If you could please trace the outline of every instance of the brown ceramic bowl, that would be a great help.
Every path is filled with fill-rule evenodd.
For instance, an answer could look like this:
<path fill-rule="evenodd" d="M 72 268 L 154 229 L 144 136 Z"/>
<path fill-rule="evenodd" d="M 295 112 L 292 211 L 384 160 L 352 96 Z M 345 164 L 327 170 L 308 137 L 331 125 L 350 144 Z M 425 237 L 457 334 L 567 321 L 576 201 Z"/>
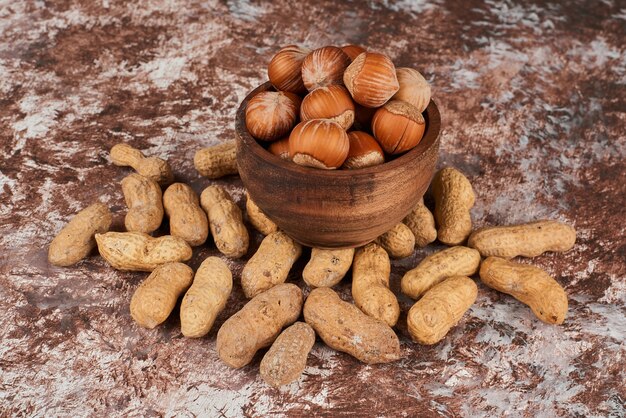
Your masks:
<path fill-rule="evenodd" d="M 414 149 L 382 165 L 356 170 L 325 170 L 303 167 L 281 159 L 263 148 L 248 132 L 245 125 L 245 111 L 248 101 L 260 92 L 272 89 L 271 83 L 265 83 L 251 92 L 241 104 L 236 116 L 237 158 L 240 176 L 253 201 L 286 233 L 303 245 L 321 248 L 336 248 L 357 247 L 372 241 L 401 221 L 416 205 L 427 189 L 434 174 L 439 149 L 440 115 L 436 105 L 432 100 L 425 113 L 427 127 L 423 139 Z"/>

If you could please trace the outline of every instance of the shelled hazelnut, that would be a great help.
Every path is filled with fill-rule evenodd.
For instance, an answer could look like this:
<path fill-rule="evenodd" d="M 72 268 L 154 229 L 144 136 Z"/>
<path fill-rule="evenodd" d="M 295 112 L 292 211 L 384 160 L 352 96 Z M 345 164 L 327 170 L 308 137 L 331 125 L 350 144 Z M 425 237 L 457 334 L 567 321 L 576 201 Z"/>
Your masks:
<path fill-rule="evenodd" d="M 400 88 L 392 98 L 392 100 L 399 100 L 404 101 L 416 107 L 419 112 L 423 112 L 429 104 L 431 95 L 431 89 L 429 84 L 423 76 L 418 71 L 411 68 L 402 67 L 396 70 L 397 77 Z"/>
<path fill-rule="evenodd" d="M 272 141 L 287 135 L 296 123 L 300 107 L 301 100 L 297 95 L 287 92 L 278 92 L 266 91 L 258 94 L 251 99 L 247 105 L 245 114 L 246 126 L 251 135 L 257 139 L 263 141 Z"/>
<path fill-rule="evenodd" d="M 271 60 L 268 67 L 268 76 L 271 83 L 277 90 L 290 92 L 298 94 L 307 92 L 302 79 L 302 64 L 306 56 L 310 53 L 309 49 L 300 47 L 295 45 L 290 45 L 281 49 Z"/>
<path fill-rule="evenodd" d="M 343 86 L 337 85 L 333 85 L 326 87 L 321 87 L 311 92 L 303 99 L 300 111 L 300 116 L 302 121 L 314 119 L 330 119 L 340 124 L 346 130 L 351 127 L 354 121 L 355 111 L 355 106 L 349 93 Z"/>
<path fill-rule="evenodd" d="M 413 106 L 403 101 L 395 100 L 389 102 L 379 109 L 375 114 L 372 121 L 372 128 L 374 135 L 383 149 L 389 154 L 399 154 L 408 150 L 416 146 L 421 140 L 425 130 L 425 121 L 421 113 Z"/>
<path fill-rule="evenodd" d="M 350 44 L 342 47 L 341 48 L 343 52 L 347 55 L 348 55 L 352 62 L 358 55 L 359 55 L 364 52 L 366 52 L 365 48 L 362 47 L 357 45 Z"/>
<path fill-rule="evenodd" d="M 346 70 L 343 77 L 344 83 L 355 101 L 360 104 L 367 107 L 379 107 L 386 103 L 398 90 L 399 86 L 394 65 L 390 58 L 383 54 L 370 52 L 364 52 L 356 57 Z"/>
<path fill-rule="evenodd" d="M 289 149 L 289 136 L 285 137 L 270 143 L 268 151 L 284 160 L 291 160 Z"/>
<path fill-rule="evenodd" d="M 349 141 L 348 136 L 343 128 L 336 122 L 326 119 L 314 119 L 299 123 L 293 130 L 289 138 L 289 143 L 290 155 L 293 162 L 300 165 L 325 169 L 335 169 L 341 166 L 346 159 L 349 151 Z"/>
<path fill-rule="evenodd" d="M 375 138 L 365 132 L 359 131 L 352 131 L 348 133 L 350 145 L 348 155 L 343 165 L 343 168 L 350 169 L 355 169 L 368 167 L 384 163 L 385 160 L 383 151 Z"/>
<path fill-rule="evenodd" d="M 343 76 L 346 69 L 350 64 L 350 58 L 339 48 L 332 46 L 327 46 L 315 50 L 308 54 L 305 58 L 302 65 L 302 79 L 307 90 L 312 91 L 318 88 L 338 84 L 342 84 Z"/>

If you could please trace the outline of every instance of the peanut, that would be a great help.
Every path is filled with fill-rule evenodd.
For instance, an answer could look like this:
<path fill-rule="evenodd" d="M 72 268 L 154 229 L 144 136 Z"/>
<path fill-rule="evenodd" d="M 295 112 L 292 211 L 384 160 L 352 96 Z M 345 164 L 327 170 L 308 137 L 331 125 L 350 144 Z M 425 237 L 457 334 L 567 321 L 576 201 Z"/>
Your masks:
<path fill-rule="evenodd" d="M 162 192 L 158 183 L 146 177 L 133 173 L 123 179 L 121 183 L 122 189 L 126 203 L 129 209 L 125 218 L 125 226 L 127 231 L 151 233 L 158 229 L 162 222 L 164 211 L 162 201 Z"/>
<path fill-rule="evenodd" d="M 130 166 L 138 173 L 143 176 L 155 181 L 161 185 L 166 185 L 171 184 L 174 180 L 174 175 L 168 163 L 163 159 L 156 157 L 145 157 L 143 153 L 137 149 L 124 143 L 113 146 L 110 152 L 110 156 L 113 163 L 118 166 Z"/>
<path fill-rule="evenodd" d="M 432 183 L 432 188 L 435 201 L 435 211 L 434 215 L 438 225 L 438 238 L 442 243 L 450 245 L 457 245 L 463 243 L 471 233 L 472 225 L 470 211 L 475 202 L 475 195 L 471 185 L 467 178 L 459 171 L 451 167 L 447 167 L 439 171 L 435 176 Z"/>
<path fill-rule="evenodd" d="M 311 287 L 331 287 L 339 283 L 343 278 L 352 264 L 354 253 L 354 249 L 327 250 L 324 249 L 312 248 L 310 260 L 305 267 L 302 274 L 304 281 Z"/>
<path fill-rule="evenodd" d="M 425 205 L 423 199 L 421 199 L 417 206 L 404 218 L 403 223 L 409 227 L 415 238 L 415 245 L 421 248 L 436 240 L 437 236 L 437 232 L 433 215 Z"/>
<path fill-rule="evenodd" d="M 295 284 L 280 284 L 258 295 L 251 300 L 238 312 L 232 316 L 222 325 L 217 335 L 217 351 L 220 358 L 228 365 L 235 368 L 239 368 L 249 364 L 257 351 L 261 348 L 269 346 L 278 336 L 282 328 L 296 321 L 302 309 L 303 297 L 301 290 Z"/>
<path fill-rule="evenodd" d="M 330 288 L 324 287 L 312 290 L 305 302 L 304 309 L 304 319 L 316 332 L 327 345 L 336 350 L 347 353 L 365 363 L 371 364 L 391 362 L 399 359 L 401 354 L 399 340 L 393 330 L 388 325 L 365 314 L 352 304 L 345 302 Z"/>
<path fill-rule="evenodd" d="M 402 292 L 413 299 L 417 299 L 432 287 L 449 277 L 460 275 L 465 275 L 469 276 L 475 274 L 478 270 L 481 258 L 479 252 L 473 249 L 461 246 L 456 246 L 435 253 L 427 257 L 415 268 L 406 272 L 401 282 Z"/>
<path fill-rule="evenodd" d="M 194 160 L 194 165 L 197 171 L 202 175 L 212 179 L 216 179 L 224 176 L 238 173 L 236 154 L 236 145 L 234 141 L 230 141 L 221 144 L 199 150 L 195 153 Z"/>
<path fill-rule="evenodd" d="M 51 264 L 59 266 L 68 266 L 76 263 L 86 257 L 95 248 L 96 244 L 94 234 L 107 232 L 112 222 L 112 215 L 108 207 L 101 203 L 95 203 L 82 210 L 77 214 L 73 218 L 58 234 L 51 243 L 48 252 L 48 259 Z"/>
<path fill-rule="evenodd" d="M 168 187 L 163 195 L 163 204 L 170 221 L 170 231 L 171 235 L 182 238 L 192 246 L 197 246 L 203 244 L 206 240 L 208 236 L 208 221 L 205 213 L 200 206 L 198 197 L 191 187 L 182 183 L 174 183 Z"/>
<path fill-rule="evenodd" d="M 155 238 L 141 232 L 109 232 L 102 234 L 96 234 L 95 238 L 101 255 L 114 269 L 133 271 L 152 271 L 161 264 L 190 260 L 192 253 L 192 249 L 183 239 L 172 236 L 163 236 Z"/>
<path fill-rule="evenodd" d="M 452 327 L 456 325 L 464 314 L 476 300 L 478 288 L 472 279 L 464 276 L 455 276 L 447 279 L 428 290 L 421 299 L 412 306 L 407 315 L 407 323 L 409 332 L 413 340 L 426 345 L 434 344 L 442 340 Z"/>
<path fill-rule="evenodd" d="M 391 266 L 388 254 L 384 249 L 373 243 L 371 243 L 357 250 L 354 258 L 352 278 L 352 295 L 356 306 L 368 315 L 387 324 L 392 327 L 396 324 L 400 313 L 400 308 L 396 297 L 389 287 L 389 282 Z"/>
<path fill-rule="evenodd" d="M 473 232 L 468 241 L 468 246 L 477 249 L 483 257 L 495 256 L 505 258 L 512 258 L 517 256 L 534 257 L 548 251 L 562 252 L 570 250 L 574 245 L 576 238 L 576 232 L 573 227 L 556 221 L 546 220 L 533 222 L 519 225 L 483 228 Z"/>
<path fill-rule="evenodd" d="M 376 243 L 386 250 L 391 257 L 397 259 L 404 258 L 412 255 L 415 247 L 415 237 L 412 231 L 404 223 L 398 223 L 391 229 L 376 239 Z"/>
<path fill-rule="evenodd" d="M 179 297 L 192 283 L 193 274 L 193 270 L 185 264 L 176 262 L 161 265 L 155 268 L 145 281 L 138 287 L 132 297 L 130 305 L 130 312 L 132 317 L 140 326 L 151 329 L 164 322 L 169 316 L 174 308 Z"/>
<path fill-rule="evenodd" d="M 208 216 L 210 230 L 217 248 L 223 254 L 231 258 L 239 258 L 247 253 L 249 242 L 249 237 L 248 232 L 244 224 L 241 211 L 224 188 L 220 186 L 215 185 L 207 187 L 202 193 L 200 199 L 202 207 Z"/>
<path fill-rule="evenodd" d="M 193 283 L 185 295 L 180 308 L 181 328 L 184 337 L 195 338 L 202 337 L 209 333 L 217 316 L 224 308 L 231 293 L 233 284 L 232 275 L 227 265 L 217 257 L 207 257 L 196 271 Z"/>
<path fill-rule="evenodd" d="M 297 322 L 287 328 L 279 335 L 263 358 L 260 365 L 260 374 L 265 382 L 275 387 L 288 384 L 296 380 L 300 377 L 306 366 L 307 358 L 315 342 L 315 332 L 309 325 L 303 322 Z"/>
<path fill-rule="evenodd" d="M 534 313 L 541 321 L 552 324 L 563 324 L 569 307 L 566 293 L 556 280 L 543 270 L 537 267 L 517 263 L 496 257 L 489 257 L 482 262 L 480 270 L 480 280 L 488 286 L 501 292 L 509 294 L 521 302 L 529 306 Z"/>
<path fill-rule="evenodd" d="M 261 210 L 254 202 L 247 193 L 246 210 L 247 214 L 250 222 L 253 226 L 257 230 L 264 235 L 268 235 L 274 232 L 279 231 L 277 225 L 264 214 Z"/>
<path fill-rule="evenodd" d="M 247 298 L 252 298 L 260 293 L 265 291 L 278 284 L 286 282 L 290 269 L 301 254 L 302 250 L 301 245 L 292 240 L 289 236 L 284 233 L 279 231 L 266 236 L 261 243 L 257 251 L 249 260 L 243 269 L 241 276 L 241 283 L 244 293 Z"/>

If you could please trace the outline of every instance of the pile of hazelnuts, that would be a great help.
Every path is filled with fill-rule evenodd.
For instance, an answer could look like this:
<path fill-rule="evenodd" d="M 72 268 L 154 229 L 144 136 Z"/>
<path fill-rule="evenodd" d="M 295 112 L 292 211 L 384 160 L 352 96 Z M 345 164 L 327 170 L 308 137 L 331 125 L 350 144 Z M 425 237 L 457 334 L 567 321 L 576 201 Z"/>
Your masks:
<path fill-rule="evenodd" d="M 430 101 L 431 91 L 429 84 L 417 70 L 410 68 L 397 68 L 386 54 L 367 51 L 360 46 L 348 45 L 343 47 L 327 46 L 312 51 L 298 46 L 291 45 L 283 48 L 273 57 L 268 67 L 269 80 L 277 91 L 262 91 L 249 100 L 245 114 L 247 131 L 261 143 L 269 143 L 268 150 L 274 154 L 300 165 L 324 169 L 356 169 L 382 164 L 387 159 L 410 150 L 421 141 L 426 127 L 423 113 Z"/>

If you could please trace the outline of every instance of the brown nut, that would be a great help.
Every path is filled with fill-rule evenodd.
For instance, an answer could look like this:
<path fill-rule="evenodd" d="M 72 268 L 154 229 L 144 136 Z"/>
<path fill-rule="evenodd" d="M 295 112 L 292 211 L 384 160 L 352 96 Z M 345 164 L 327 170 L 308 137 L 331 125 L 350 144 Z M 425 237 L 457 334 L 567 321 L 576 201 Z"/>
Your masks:
<path fill-rule="evenodd" d="M 353 131 L 348 133 L 349 143 L 350 143 L 348 155 L 341 168 L 350 169 L 355 169 L 368 167 L 378 165 L 384 163 L 385 160 L 383 151 L 375 138 L 365 132 L 359 131 Z"/>
<path fill-rule="evenodd" d="M 564 252 L 569 250 L 574 246 L 576 238 L 576 232 L 573 227 L 556 221 L 546 220 L 542 220 L 518 225 L 483 228 L 473 232 L 468 239 L 468 246 L 475 248 L 485 257 L 494 256 L 505 258 L 512 258 L 517 256 L 534 257 L 548 251 L 559 252 Z"/>
<path fill-rule="evenodd" d="M 320 119 L 316 119 L 299 123 L 293 130 L 289 138 L 290 154 L 293 162 L 300 165 L 305 166 L 324 169 L 335 169 L 341 166 L 347 157 L 349 150 L 349 139 L 344 129 L 337 123 L 330 120 Z"/>
<path fill-rule="evenodd" d="M 273 86 L 278 90 L 285 91 L 297 94 L 301 94 L 307 92 L 302 79 L 302 64 L 305 57 L 309 54 L 311 50 L 294 45 L 289 45 L 281 49 L 271 60 L 268 67 L 268 77 Z"/>
<path fill-rule="evenodd" d="M 455 276 L 449 278 L 433 287 L 417 302 L 412 306 L 407 315 L 408 330 L 413 340 L 422 344 L 429 345 L 434 344 L 442 340 L 451 328 L 455 326 L 477 298 L 477 286 L 470 278 L 462 276 Z"/>
<path fill-rule="evenodd" d="M 158 229 L 161 225 L 164 213 L 161 188 L 158 183 L 150 179 L 135 173 L 133 173 L 123 179 L 121 185 L 128 211 L 125 217 L 125 226 L 127 231 L 151 233 Z"/>
<path fill-rule="evenodd" d="M 297 95 L 287 92 L 281 92 L 265 91 L 257 94 L 249 101 L 246 108 L 245 117 L 246 126 L 249 133 L 258 140 L 265 141 L 273 141 L 287 135 L 295 125 L 298 117 L 301 100 Z"/>
<path fill-rule="evenodd" d="M 361 361 L 368 364 L 386 363 L 398 360 L 401 354 L 399 340 L 392 328 L 383 322 L 375 319 L 365 314 L 355 306 L 342 300 L 331 288 L 321 287 L 312 290 L 305 302 L 303 311 L 305 320 L 328 346 L 338 351 L 347 353 Z"/>
<path fill-rule="evenodd" d="M 327 46 L 315 50 L 308 54 L 304 60 L 302 66 L 302 79 L 307 90 L 312 91 L 320 87 L 324 87 L 336 84 L 342 84 L 343 75 L 350 62 L 350 58 L 339 48 L 332 46 Z"/>
<path fill-rule="evenodd" d="M 268 235 L 274 232 L 279 231 L 277 225 L 270 219 L 262 211 L 250 197 L 246 191 L 247 200 L 246 201 L 246 210 L 248 217 L 249 222 L 253 225 L 254 228 L 264 235 Z"/>
<path fill-rule="evenodd" d="M 379 107 L 386 103 L 399 89 L 395 66 L 389 57 L 383 54 L 370 52 L 364 52 L 355 58 L 346 70 L 343 76 L 344 83 L 355 101 L 360 104 L 367 107 Z"/>
<path fill-rule="evenodd" d="M 415 237 L 410 229 L 404 223 L 398 223 L 391 229 L 377 238 L 376 243 L 380 245 L 392 258 L 397 259 L 405 258 L 412 255 L 415 247 Z"/>
<path fill-rule="evenodd" d="M 431 88 L 429 84 L 423 76 L 418 71 L 411 68 L 401 67 L 403 68 L 397 68 L 396 73 L 400 88 L 392 98 L 392 100 L 400 100 L 408 103 L 414 106 L 420 112 L 424 112 L 430 102 L 431 94 Z"/>
<path fill-rule="evenodd" d="M 247 229 L 243 223 L 243 219 L 241 211 L 224 188 L 218 185 L 214 185 L 206 188 L 201 195 L 201 205 L 208 217 L 210 229 L 216 246 L 221 253 L 231 258 L 239 258 L 247 253 L 249 242 L 249 237 Z"/>
<path fill-rule="evenodd" d="M 296 322 L 282 332 L 274 342 L 263 358 L 260 365 L 260 374 L 264 381 L 272 386 L 277 387 L 288 384 L 297 380 L 302 374 L 306 366 L 307 358 L 315 342 L 315 332 L 309 325 L 303 322 Z"/>
<path fill-rule="evenodd" d="M 112 221 L 112 215 L 108 207 L 100 202 L 89 206 L 78 213 L 72 219 L 58 234 L 51 243 L 48 252 L 48 259 L 51 264 L 59 266 L 68 266 L 76 263 L 89 255 L 90 252 L 96 247 L 95 234 L 107 232 L 111 225 Z"/>
<path fill-rule="evenodd" d="M 180 295 L 191 285 L 193 277 L 193 270 L 185 264 L 176 262 L 161 265 L 154 269 L 145 281 L 137 288 L 132 297 L 130 304 L 130 314 L 137 324 L 145 328 L 152 329 L 163 322 L 168 318 L 175 306 Z"/>
<path fill-rule="evenodd" d="M 428 244 L 436 240 L 437 236 L 437 232 L 433 215 L 430 211 L 424 204 L 423 197 L 416 207 L 404 218 L 403 223 L 408 226 L 413 233 L 415 238 L 415 243 L 417 247 L 424 247 Z"/>
<path fill-rule="evenodd" d="M 235 141 L 230 141 L 217 145 L 201 149 L 196 152 L 194 158 L 194 165 L 196 169 L 201 175 L 211 179 L 216 179 L 227 175 L 238 174 L 238 170 L 236 156 L 236 145 Z"/>
<path fill-rule="evenodd" d="M 184 239 L 192 246 L 197 246 L 203 244 L 206 240 L 208 236 L 208 221 L 205 213 L 200 206 L 198 197 L 191 187 L 183 183 L 175 183 L 168 187 L 163 195 L 163 202 L 165 211 L 169 218 L 170 228 L 171 235 L 180 237 Z"/>
<path fill-rule="evenodd" d="M 359 55 L 364 52 L 366 52 L 365 48 L 362 47 L 357 45 L 350 44 L 341 47 L 342 50 L 350 59 L 352 61 Z"/>
<path fill-rule="evenodd" d="M 352 264 L 354 253 L 354 249 L 326 250 L 312 247 L 310 260 L 305 267 L 302 274 L 304 281 L 311 287 L 332 287 L 340 282 L 350 268 Z"/>
<path fill-rule="evenodd" d="M 161 185 L 166 185 L 171 184 L 174 180 L 174 175 L 168 163 L 163 159 L 156 157 L 145 157 L 143 153 L 129 145 L 121 143 L 114 146 L 110 152 L 110 156 L 113 163 L 118 166 L 130 166 L 141 175 L 155 181 Z"/>
<path fill-rule="evenodd" d="M 258 295 L 247 303 L 241 310 L 226 320 L 218 332 L 216 347 L 219 358 L 232 368 L 241 368 L 249 363 L 259 349 L 271 345 L 279 335 L 282 328 L 296 321 L 302 310 L 303 296 L 301 290 L 295 284 L 280 284 Z"/>
<path fill-rule="evenodd" d="M 268 151 L 282 159 L 287 160 L 291 160 L 289 149 L 289 136 L 278 140 L 271 143 L 268 148 Z"/>
<path fill-rule="evenodd" d="M 329 119 L 338 123 L 345 130 L 349 129 L 352 125 L 354 121 L 355 109 L 352 99 L 348 91 L 342 85 L 330 85 L 332 86 L 318 88 L 311 92 L 303 99 L 300 111 L 301 122 L 313 119 Z"/>
<path fill-rule="evenodd" d="M 435 210 L 434 214 L 438 227 L 438 239 L 443 243 L 449 245 L 458 245 L 464 242 L 470 234 L 472 229 L 472 224 L 470 210 L 474 205 L 475 201 L 475 195 L 470 182 L 461 172 L 451 167 L 446 167 L 441 170 L 435 175 L 431 185 L 435 201 Z"/>
<path fill-rule="evenodd" d="M 556 280 L 543 270 L 537 267 L 513 262 L 497 257 L 489 257 L 481 263 L 480 274 L 481 281 L 488 286 L 499 291 L 510 295 L 530 307 L 533 312 L 541 321 L 552 324 L 563 324 L 569 307 L 566 293 Z"/>
<path fill-rule="evenodd" d="M 389 154 L 399 154 L 409 150 L 418 145 L 424 135 L 425 127 L 425 121 L 421 113 L 413 106 L 405 102 L 392 100 L 376 111 L 372 120 L 372 130 L 381 147 Z"/>

